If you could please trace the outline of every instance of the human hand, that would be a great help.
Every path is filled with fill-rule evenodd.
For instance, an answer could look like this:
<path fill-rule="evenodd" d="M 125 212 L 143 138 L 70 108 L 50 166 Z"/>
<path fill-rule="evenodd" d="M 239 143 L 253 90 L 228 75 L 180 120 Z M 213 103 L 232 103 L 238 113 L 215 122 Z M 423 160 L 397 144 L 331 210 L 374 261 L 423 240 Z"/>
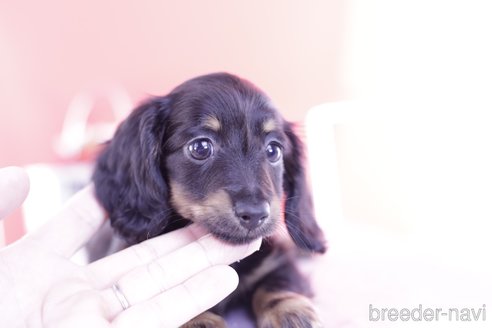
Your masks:
<path fill-rule="evenodd" d="M 239 282 L 236 272 L 227 265 L 252 253 L 259 248 L 260 240 L 248 245 L 236 246 L 227 245 L 207 234 L 194 225 L 146 241 L 85 266 L 78 265 L 70 261 L 70 256 L 81 247 L 95 232 L 104 220 L 104 212 L 95 199 L 92 185 L 81 191 L 70 200 L 64 209 L 42 228 L 0 251 L 0 307 L 2 311 L 0 326 L 13 327 L 177 327 L 216 304 L 234 290 Z M 0 180 L 6 176 L 13 181 L 6 183 L 0 182 L 0 213 L 4 214 L 18 205 L 28 189 L 28 178 L 18 169 L 5 173 L 5 169 L 0 169 Z M 130 307 L 123 311 L 126 301 Z"/>

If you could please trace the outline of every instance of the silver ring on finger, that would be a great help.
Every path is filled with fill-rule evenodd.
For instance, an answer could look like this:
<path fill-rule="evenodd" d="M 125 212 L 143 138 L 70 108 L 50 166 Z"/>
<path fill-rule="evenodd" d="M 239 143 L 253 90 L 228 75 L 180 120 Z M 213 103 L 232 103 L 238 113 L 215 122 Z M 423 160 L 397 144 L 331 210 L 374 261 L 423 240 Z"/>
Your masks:
<path fill-rule="evenodd" d="M 116 297 L 124 310 L 128 309 L 130 306 L 130 304 L 125 296 L 122 292 L 117 283 L 116 283 L 112 285 L 112 289 Z"/>

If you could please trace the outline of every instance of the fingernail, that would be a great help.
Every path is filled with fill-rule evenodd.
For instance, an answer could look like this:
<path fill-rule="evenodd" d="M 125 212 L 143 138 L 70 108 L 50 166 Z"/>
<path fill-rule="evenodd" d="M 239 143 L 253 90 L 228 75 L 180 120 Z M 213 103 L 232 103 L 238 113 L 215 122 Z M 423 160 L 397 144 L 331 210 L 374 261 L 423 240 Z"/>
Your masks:
<path fill-rule="evenodd" d="M 262 239 L 258 239 L 249 244 L 247 248 L 247 252 L 246 256 L 248 256 L 254 253 L 260 249 L 262 241 Z"/>

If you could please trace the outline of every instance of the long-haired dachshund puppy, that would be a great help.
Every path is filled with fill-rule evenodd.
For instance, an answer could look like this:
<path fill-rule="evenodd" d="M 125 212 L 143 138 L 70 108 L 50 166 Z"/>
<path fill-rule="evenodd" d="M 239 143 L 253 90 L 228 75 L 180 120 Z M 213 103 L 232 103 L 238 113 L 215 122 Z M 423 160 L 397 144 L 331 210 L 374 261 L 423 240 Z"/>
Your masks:
<path fill-rule="evenodd" d="M 258 238 L 264 238 L 260 251 L 233 265 L 240 277 L 239 289 L 216 307 L 189 322 L 186 327 L 226 327 L 225 321 L 219 317 L 231 305 L 244 304 L 255 317 L 259 327 L 317 327 L 321 326 L 310 300 L 311 292 L 309 284 L 296 268 L 296 258 L 302 254 L 323 253 L 325 249 L 324 237 L 314 218 L 310 193 L 307 186 L 303 161 L 303 147 L 291 124 L 283 119 L 265 94 L 249 82 L 229 74 L 219 73 L 199 77 L 183 83 L 166 96 L 152 98 L 137 108 L 120 126 L 98 159 L 93 178 L 96 188 L 96 195 L 109 214 L 112 227 L 130 245 L 181 227 L 190 222 L 201 225 L 214 236 L 228 243 L 236 244 L 247 243 Z M 291 237 L 289 244 L 272 237 L 283 224 Z"/>

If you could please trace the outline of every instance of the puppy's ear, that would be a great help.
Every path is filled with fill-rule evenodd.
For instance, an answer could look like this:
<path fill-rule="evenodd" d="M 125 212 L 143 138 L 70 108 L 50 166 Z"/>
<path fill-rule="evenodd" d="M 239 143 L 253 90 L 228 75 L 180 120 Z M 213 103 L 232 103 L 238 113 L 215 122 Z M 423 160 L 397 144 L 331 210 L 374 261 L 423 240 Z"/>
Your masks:
<path fill-rule="evenodd" d="M 284 190 L 286 199 L 285 204 L 285 220 L 287 228 L 292 239 L 299 248 L 323 254 L 326 250 L 326 243 L 323 234 L 314 217 L 312 200 L 310 191 L 308 187 L 305 171 L 303 164 L 304 158 L 303 144 L 294 132 L 292 123 L 284 122 L 284 131 L 288 138 L 290 144 L 288 149 L 284 156 Z"/>
<path fill-rule="evenodd" d="M 163 151 L 162 146 L 166 123 L 170 109 L 169 98 L 155 98 L 139 106 L 118 128 L 113 138 L 100 155 L 97 161 L 93 177 L 96 189 L 96 196 L 109 214 L 111 224 L 126 241 L 133 244 L 159 234 L 167 224 L 171 212 L 167 203 L 169 190 L 161 170 L 161 164 L 163 160 Z"/>

